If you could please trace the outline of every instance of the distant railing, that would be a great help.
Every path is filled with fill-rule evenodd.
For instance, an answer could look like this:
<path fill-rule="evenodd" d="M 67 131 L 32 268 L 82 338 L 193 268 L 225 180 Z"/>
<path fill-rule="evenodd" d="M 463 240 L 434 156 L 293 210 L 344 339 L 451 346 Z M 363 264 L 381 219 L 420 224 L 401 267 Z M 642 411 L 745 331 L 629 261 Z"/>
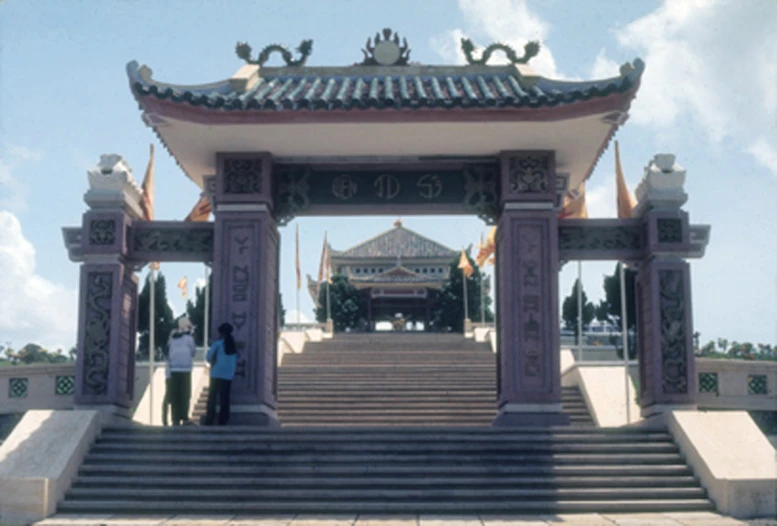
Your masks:
<path fill-rule="evenodd" d="M 325 330 L 326 326 L 326 323 L 308 322 L 303 322 L 299 323 L 288 323 L 284 324 L 281 330 L 284 332 L 300 332 L 311 329 L 318 329 Z"/>
<path fill-rule="evenodd" d="M 774 362 L 696 358 L 697 388 L 697 403 L 700 409 L 732 409 L 766 411 L 777 411 L 777 363 Z"/>

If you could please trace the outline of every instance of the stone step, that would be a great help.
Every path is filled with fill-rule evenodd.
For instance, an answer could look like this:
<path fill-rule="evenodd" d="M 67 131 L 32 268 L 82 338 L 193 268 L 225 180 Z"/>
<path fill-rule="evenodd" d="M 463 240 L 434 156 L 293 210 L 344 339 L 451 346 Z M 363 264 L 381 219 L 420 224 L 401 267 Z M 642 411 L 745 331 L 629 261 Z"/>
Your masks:
<path fill-rule="evenodd" d="M 706 497 L 704 489 L 691 487 L 667 488 L 660 487 L 618 488 L 507 488 L 476 487 L 463 488 L 407 488 L 389 489 L 353 488 L 345 490 L 316 489 L 265 488 L 257 489 L 200 487 L 193 490 L 189 488 L 118 488 L 110 486 L 101 488 L 74 488 L 67 492 L 66 499 L 73 501 L 83 499 L 132 500 L 156 507 L 157 502 L 179 501 L 186 498 L 196 498 L 198 502 L 220 503 L 226 501 L 236 504 L 243 502 L 279 502 L 300 503 L 308 501 L 353 502 L 408 502 L 451 500 L 476 502 L 483 499 L 570 500 L 679 500 L 702 499 Z"/>
<path fill-rule="evenodd" d="M 501 513 L 526 514 L 543 513 L 551 514 L 566 513 L 662 513 L 688 511 L 714 511 L 714 506 L 708 499 L 624 500 L 620 499 L 592 501 L 586 500 L 542 500 L 486 499 L 475 501 L 462 501 L 454 498 L 435 502 L 398 501 L 394 502 L 333 501 L 329 500 L 297 502 L 233 502 L 229 501 L 213 502 L 202 502 L 194 498 L 188 500 L 155 502 L 154 513 L 187 514 L 219 514 L 252 513 L 331 514 L 346 513 L 350 514 L 385 513 L 399 514 L 418 513 L 460 514 L 483 513 L 496 514 Z M 143 501 L 138 499 L 106 500 L 67 500 L 59 504 L 58 513 L 118 513 L 130 515 L 143 515 L 149 512 Z"/>
<path fill-rule="evenodd" d="M 690 475 L 668 476 L 571 476 L 560 478 L 550 474 L 543 476 L 515 476 L 509 474 L 503 477 L 448 474 L 444 477 L 419 475 L 415 477 L 409 477 L 405 474 L 375 476 L 370 474 L 355 478 L 350 475 L 324 474 L 312 477 L 308 476 L 268 477 L 264 476 L 228 477 L 206 476 L 202 478 L 122 474 L 121 477 L 94 475 L 78 476 L 73 488 L 147 488 L 151 487 L 164 488 L 219 487 L 248 489 L 275 488 L 349 489 L 354 487 L 387 488 L 407 487 L 412 488 L 506 487 L 563 488 L 597 487 L 602 488 L 665 487 L 698 487 L 698 480 Z"/>
<path fill-rule="evenodd" d="M 224 441 L 224 435 L 229 435 L 229 441 L 236 444 L 268 442 L 272 443 L 325 444 L 335 445 L 367 442 L 397 444 L 493 444 L 536 443 L 559 444 L 571 443 L 606 444 L 625 443 L 629 444 L 658 443 L 672 443 L 672 436 L 663 432 L 612 432 L 600 430 L 580 430 L 568 427 L 555 431 L 540 429 L 512 429 L 508 432 L 481 428 L 473 430 L 460 428 L 399 430 L 394 428 L 381 430 L 355 428 L 334 430 L 295 430 L 252 428 L 247 426 L 238 428 L 203 427 L 191 428 L 155 428 L 146 432 L 137 429 L 109 428 L 99 437 L 97 443 L 121 442 L 153 443 L 214 443 Z"/>
<path fill-rule="evenodd" d="M 372 452 L 363 454 L 328 453 L 317 454 L 302 452 L 293 452 L 257 454 L 248 453 L 244 454 L 232 451 L 224 454 L 208 453 L 199 454 L 195 460 L 201 465 L 210 463 L 222 465 L 230 464 L 234 465 L 249 464 L 259 467 L 271 465 L 295 465 L 313 463 L 318 465 L 329 464 L 353 464 L 370 463 L 414 464 L 423 463 L 441 465 L 449 463 L 491 465 L 495 464 L 564 465 L 574 464 L 619 465 L 673 465 L 682 464 L 683 460 L 678 453 L 641 453 L 637 455 L 629 453 L 556 453 L 534 454 L 527 452 L 512 454 L 458 454 L 425 452 L 421 454 Z M 85 459 L 85 464 L 116 463 L 155 464 L 161 462 L 182 463 L 193 462 L 192 456 L 175 452 L 161 454 L 155 451 L 147 452 L 119 453 L 113 452 L 89 452 Z"/>
<path fill-rule="evenodd" d="M 654 453 L 677 454 L 679 449 L 671 442 L 630 444 L 626 443 L 593 444 L 589 443 L 573 443 L 557 444 L 536 442 L 483 444 L 451 443 L 399 443 L 355 442 L 335 444 L 331 443 L 316 444 L 306 443 L 275 443 L 271 442 L 259 443 L 190 443 L 169 442 L 143 443 L 97 442 L 90 451 L 93 453 L 107 453 L 124 452 L 136 454 L 155 454 L 165 452 L 186 452 L 197 455 L 211 453 L 258 454 L 262 453 L 311 454 L 319 453 L 332 454 L 379 454 L 447 455 L 455 453 L 468 454 L 477 453 L 486 457 L 497 454 L 552 454 L 596 453 L 631 454 Z"/>
<path fill-rule="evenodd" d="M 620 477 L 629 476 L 692 477 L 692 472 L 685 464 L 643 465 L 636 464 L 622 465 L 591 464 L 585 465 L 464 465 L 460 464 L 444 465 L 348 465 L 328 464 L 320 465 L 263 466 L 259 467 L 242 464 L 234 466 L 214 465 L 201 465 L 190 460 L 184 464 L 174 465 L 165 462 L 152 464 L 83 464 L 79 470 L 79 476 L 97 475 L 123 478 L 134 476 L 173 476 L 194 481 L 208 476 L 225 478 L 244 477 L 277 477 L 277 481 L 289 477 L 301 476 L 353 478 L 367 476 L 395 477 L 407 479 L 433 477 L 484 477 L 493 478 L 523 476 L 549 476 L 557 480 L 563 480 L 569 477 Z"/>

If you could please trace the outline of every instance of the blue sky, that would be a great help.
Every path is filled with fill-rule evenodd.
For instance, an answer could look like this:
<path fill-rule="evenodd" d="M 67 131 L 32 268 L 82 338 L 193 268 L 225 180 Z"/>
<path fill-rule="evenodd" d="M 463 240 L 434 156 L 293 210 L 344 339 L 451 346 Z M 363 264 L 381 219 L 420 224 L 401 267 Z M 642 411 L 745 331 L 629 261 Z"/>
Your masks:
<path fill-rule="evenodd" d="M 731 340 L 777 343 L 777 35 L 777 3 L 771 0 L 725 1 L 510 0 L 338 1 L 151 1 L 141 0 L 25 2 L 21 0 L 0 0 L 0 344 L 39 341 L 45 345 L 69 347 L 75 340 L 78 265 L 68 261 L 62 242 L 61 226 L 80 224 L 87 173 L 103 153 L 121 153 L 140 182 L 147 159 L 148 144 L 157 140 L 143 123 L 127 82 L 124 64 L 133 59 L 151 67 L 158 80 L 173 83 L 205 83 L 229 77 L 242 65 L 233 52 L 236 41 L 247 40 L 256 50 L 275 41 L 295 48 L 305 37 L 315 40 L 309 65 L 346 65 L 359 61 L 365 40 L 383 27 L 392 27 L 410 42 L 412 60 L 430 65 L 460 62 L 458 38 L 468 36 L 481 46 L 500 40 L 521 48 L 527 39 L 540 39 L 544 50 L 531 64 L 544 76 L 572 79 L 603 78 L 617 74 L 618 65 L 640 56 L 648 66 L 628 123 L 618 132 L 626 181 L 633 190 L 654 153 L 674 153 L 687 172 L 686 189 L 692 223 L 712 224 L 712 237 L 705 259 L 692 261 L 695 326 L 705 340 L 724 336 Z M 324 230 L 335 248 L 343 249 L 392 226 L 395 217 L 372 218 L 311 218 L 299 220 L 304 273 L 316 274 Z M 179 219 L 187 214 L 199 192 L 162 148 L 157 148 L 156 211 L 159 219 Z M 475 218 L 403 217 L 404 225 L 456 249 L 476 241 L 488 228 Z M 613 148 L 607 150 L 587 185 L 591 216 L 615 216 Z M 282 230 L 281 288 L 287 310 L 295 309 L 293 223 Z M 191 284 L 203 272 L 201 264 L 166 264 L 162 268 L 170 283 L 169 295 L 177 313 L 185 304 L 173 283 L 186 274 Z M 602 274 L 613 272 L 614 262 L 584 264 L 584 285 L 590 298 L 600 298 Z M 576 268 L 567 264 L 559 280 L 562 296 L 570 292 Z M 312 317 L 312 303 L 303 290 L 300 306 L 303 316 Z"/>

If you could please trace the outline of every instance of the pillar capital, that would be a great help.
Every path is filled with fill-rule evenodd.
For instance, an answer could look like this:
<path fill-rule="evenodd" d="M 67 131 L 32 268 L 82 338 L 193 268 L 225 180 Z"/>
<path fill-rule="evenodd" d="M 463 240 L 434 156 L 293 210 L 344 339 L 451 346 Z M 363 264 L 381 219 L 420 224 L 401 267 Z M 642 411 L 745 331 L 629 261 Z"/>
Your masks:
<path fill-rule="evenodd" d="M 271 212 L 273 205 L 272 156 L 268 153 L 217 153 L 217 173 L 215 179 L 215 205 L 214 212 L 218 211 L 219 207 L 225 205 L 235 205 L 264 204 Z M 209 190 L 212 190 L 212 182 L 209 182 Z"/>
<path fill-rule="evenodd" d="M 142 191 L 134 179 L 131 169 L 121 155 L 115 154 L 102 154 L 96 167 L 87 171 L 89 185 L 89 189 L 84 196 L 84 200 L 90 209 L 105 211 L 110 210 L 126 212 L 133 219 L 140 219 L 144 216 L 141 207 Z"/>
<path fill-rule="evenodd" d="M 656 154 L 645 168 L 643 178 L 635 190 L 635 196 L 638 202 L 634 212 L 636 216 L 641 216 L 650 210 L 679 210 L 686 201 L 688 197 L 684 190 L 686 171 L 677 163 L 673 154 Z"/>
<path fill-rule="evenodd" d="M 555 206 L 557 199 L 557 187 L 555 157 L 555 152 L 550 150 L 500 151 L 501 173 L 501 205 L 508 203 L 551 203 L 551 206 Z"/>

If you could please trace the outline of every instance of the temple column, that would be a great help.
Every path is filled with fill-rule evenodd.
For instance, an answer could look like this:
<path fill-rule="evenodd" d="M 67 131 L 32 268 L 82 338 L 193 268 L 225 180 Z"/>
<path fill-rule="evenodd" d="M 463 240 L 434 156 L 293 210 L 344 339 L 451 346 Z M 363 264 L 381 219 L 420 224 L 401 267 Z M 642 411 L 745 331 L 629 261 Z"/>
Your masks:
<path fill-rule="evenodd" d="M 646 256 L 640 263 L 636 281 L 637 305 L 637 329 L 640 370 L 640 404 L 643 418 L 674 409 L 694 409 L 696 389 L 695 361 L 693 350 L 693 323 L 691 305 L 691 288 L 690 266 L 680 255 L 691 247 L 688 214 L 679 209 L 688 198 L 683 189 L 685 171 L 675 163 L 673 155 L 656 155 L 646 169 L 645 176 L 635 192 L 639 200 L 635 214 L 644 220 Z"/>
<path fill-rule="evenodd" d="M 137 319 L 138 280 L 132 267 L 127 261 L 129 239 L 128 235 L 132 221 L 141 217 L 139 205 L 141 193 L 132 177 L 130 169 L 118 155 L 103 155 L 98 166 L 88 172 L 90 187 L 84 198 L 90 208 L 83 216 L 80 234 L 80 283 L 74 409 L 98 409 L 111 419 L 123 420 L 130 419 L 134 393 L 135 351 Z M 78 241 L 67 237 L 79 234 L 77 230 L 66 233 L 66 242 Z"/>
<path fill-rule="evenodd" d="M 272 214 L 272 162 L 268 154 L 219 154 L 216 180 L 213 279 L 214 285 L 212 330 L 213 340 L 218 337 L 217 327 L 225 322 L 231 323 L 238 351 L 238 367 L 232 386 L 232 403 L 230 424 L 240 424 L 273 426 L 278 425 L 276 410 L 277 380 L 278 284 L 278 264 L 279 236 L 275 220 Z"/>
<path fill-rule="evenodd" d="M 496 268 L 500 290 L 498 297 L 498 415 L 493 425 L 502 426 L 564 425 L 568 423 L 568 417 L 562 413 L 560 381 L 560 360 L 558 324 L 558 238 L 555 205 L 555 169 L 553 152 L 506 152 L 501 155 L 502 201 L 497 233 Z"/>

